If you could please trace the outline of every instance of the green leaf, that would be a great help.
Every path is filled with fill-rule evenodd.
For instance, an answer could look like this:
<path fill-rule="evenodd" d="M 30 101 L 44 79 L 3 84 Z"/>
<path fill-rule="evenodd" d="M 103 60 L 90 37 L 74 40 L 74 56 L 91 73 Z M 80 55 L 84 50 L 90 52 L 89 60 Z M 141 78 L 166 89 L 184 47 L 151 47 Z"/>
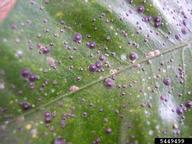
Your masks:
<path fill-rule="evenodd" d="M 0 118 L 0 135 L 1 143 L 36 144 L 54 143 L 57 138 L 63 139 L 70 144 L 88 144 L 93 143 L 116 144 L 152 144 L 155 137 L 192 137 L 191 125 L 192 117 L 191 106 L 186 107 L 186 103 L 191 102 L 192 68 L 191 33 L 191 1 L 181 1 L 135 0 L 131 3 L 125 0 L 51 0 L 47 1 L 35 0 L 28 1 L 18 0 L 15 6 L 5 20 L 0 23 Z M 99 60 L 102 55 L 107 59 L 102 62 L 102 69 L 90 73 L 89 66 Z M 34 82 L 30 82 L 29 77 L 25 78 L 21 74 L 26 68 L 38 78 Z M 73 40 L 76 33 L 80 33 L 83 37 L 81 43 L 77 43 Z M 131 61 L 129 55 L 134 52 L 138 55 L 138 59 Z M 87 42 L 96 42 L 96 48 L 87 48 Z M 51 121 L 45 121 L 45 112 L 51 113 Z M 23 102 L 27 102 L 31 107 L 26 110 L 22 107 Z M 151 21 L 145 22 L 143 18 L 149 15 L 153 17 Z M 137 10 L 142 4 L 145 8 L 143 13 L 139 13 Z M 106 80 L 112 80 L 112 86 L 107 87 Z M 50 50 L 46 55 L 43 50 L 46 46 Z M 154 22 L 157 16 L 161 18 L 160 23 Z M 161 26 L 156 28 L 157 24 Z"/>

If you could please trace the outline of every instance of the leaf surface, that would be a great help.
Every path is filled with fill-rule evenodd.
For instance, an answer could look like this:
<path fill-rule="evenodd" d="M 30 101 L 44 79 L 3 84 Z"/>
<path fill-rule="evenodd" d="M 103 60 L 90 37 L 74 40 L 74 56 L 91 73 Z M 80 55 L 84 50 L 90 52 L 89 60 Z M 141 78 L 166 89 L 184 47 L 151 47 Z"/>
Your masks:
<path fill-rule="evenodd" d="M 192 16 L 190 12 L 192 3 L 186 0 L 181 2 L 173 1 L 160 1 L 156 0 L 148 1 L 135 0 L 131 3 L 124 0 L 51 0 L 47 1 L 35 0 L 30 1 L 18 0 L 6 19 L 0 23 L 0 115 L 1 128 L 0 133 L 1 143 L 33 143 L 37 144 L 52 143 L 59 138 L 65 139 L 67 143 L 80 144 L 100 143 L 109 144 L 130 144 L 134 143 L 149 144 L 153 143 L 155 137 L 192 137 L 191 125 L 192 119 L 190 106 L 186 107 L 186 103 L 191 105 L 191 78 L 192 74 L 191 59 L 191 21 Z M 89 66 L 100 60 L 102 55 L 107 59 L 102 62 L 102 68 L 95 72 L 90 72 Z M 23 69 L 27 69 L 38 78 L 33 82 L 28 78 L 23 78 L 22 73 Z M 81 33 L 82 40 L 79 44 L 73 40 L 76 33 Z M 158 15 L 161 19 L 161 27 L 155 28 L 155 22 Z M 31 106 L 28 110 L 23 110 L 22 103 L 27 101 Z M 133 51 L 139 57 L 134 61 L 130 61 L 130 55 Z M 52 114 L 50 122 L 45 121 L 45 112 Z M 96 42 L 95 48 L 88 48 L 87 42 Z M 106 79 L 113 81 L 111 88 L 107 87 Z M 143 13 L 138 12 L 138 6 L 144 6 L 145 9 Z M 152 20 L 147 22 L 143 19 L 150 15 Z M 48 48 L 49 52 L 45 53 L 43 48 Z"/>

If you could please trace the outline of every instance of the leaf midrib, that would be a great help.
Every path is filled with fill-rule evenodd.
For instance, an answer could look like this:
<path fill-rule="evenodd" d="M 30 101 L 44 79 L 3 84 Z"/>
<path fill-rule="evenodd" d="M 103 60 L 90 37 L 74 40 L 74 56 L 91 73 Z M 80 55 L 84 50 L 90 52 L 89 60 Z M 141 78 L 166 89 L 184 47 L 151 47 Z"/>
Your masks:
<path fill-rule="evenodd" d="M 27 112 L 25 112 L 25 113 L 18 116 L 17 116 L 8 122 L 8 124 L 12 123 L 20 117 L 24 117 L 29 115 L 37 111 L 42 109 L 43 108 L 48 107 L 49 105 L 54 103 L 62 99 L 78 92 L 83 90 L 96 84 L 102 81 L 107 78 L 111 77 L 114 74 L 111 74 L 107 75 L 103 77 L 91 82 L 86 85 L 85 84 L 82 88 L 81 86 L 78 91 L 72 92 L 68 92 L 65 94 L 61 95 L 47 103 L 41 105 Z M 128 65 L 122 68 L 120 68 L 120 70 L 114 75 L 118 75 L 127 70 L 130 69 L 135 66 L 139 64 L 141 64 L 153 59 L 155 59 L 165 54 L 170 53 L 173 51 L 183 48 L 184 48 L 190 44 L 192 43 L 192 42 L 191 38 L 190 40 L 186 41 L 171 47 L 166 48 L 163 50 L 162 51 L 160 55 L 157 55 L 153 57 L 143 58 L 145 59 L 139 60 L 139 61 Z"/>

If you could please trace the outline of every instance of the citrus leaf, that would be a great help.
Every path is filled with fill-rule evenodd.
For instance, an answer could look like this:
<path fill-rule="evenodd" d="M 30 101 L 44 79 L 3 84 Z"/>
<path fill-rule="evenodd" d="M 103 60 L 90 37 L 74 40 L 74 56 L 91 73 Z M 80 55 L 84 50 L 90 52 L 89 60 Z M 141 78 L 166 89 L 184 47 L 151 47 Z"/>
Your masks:
<path fill-rule="evenodd" d="M 0 54 L 1 58 L 0 65 L 0 112 L 1 132 L 0 137 L 2 143 L 58 143 L 72 143 L 76 144 L 103 143 L 112 144 L 153 143 L 155 137 L 192 137 L 191 127 L 191 81 L 192 69 L 190 65 L 192 61 L 190 21 L 192 17 L 190 12 L 192 3 L 187 1 L 142 1 L 138 0 L 128 1 L 107 0 L 103 1 L 97 0 L 47 0 L 43 1 L 37 0 L 28 1 L 18 0 L 8 16 L 0 24 Z"/>

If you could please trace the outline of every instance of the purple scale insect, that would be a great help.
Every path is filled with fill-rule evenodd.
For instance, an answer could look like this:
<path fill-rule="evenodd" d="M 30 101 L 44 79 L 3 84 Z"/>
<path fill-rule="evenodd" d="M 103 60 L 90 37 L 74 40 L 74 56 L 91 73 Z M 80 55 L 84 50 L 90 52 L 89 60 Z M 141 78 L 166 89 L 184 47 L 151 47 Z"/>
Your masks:
<path fill-rule="evenodd" d="M 102 54 L 99 58 L 100 61 L 105 61 L 106 59 L 107 58 L 103 55 Z"/>
<path fill-rule="evenodd" d="M 73 41 L 77 43 L 81 43 L 82 39 L 82 35 L 80 33 L 76 33 L 73 38 Z"/>
<path fill-rule="evenodd" d="M 100 138 L 98 137 L 95 139 L 96 140 L 91 143 L 93 144 L 100 144 L 101 142 Z"/>
<path fill-rule="evenodd" d="M 29 110 L 31 108 L 31 104 L 29 102 L 25 101 L 24 101 L 20 104 L 23 110 Z"/>
<path fill-rule="evenodd" d="M 187 32 L 186 28 L 185 27 L 181 28 L 181 30 L 182 34 L 186 34 Z"/>
<path fill-rule="evenodd" d="M 168 100 L 166 96 L 162 95 L 160 97 L 161 100 L 167 102 Z"/>
<path fill-rule="evenodd" d="M 87 44 L 86 44 L 88 48 L 92 49 L 96 47 L 96 42 L 87 42 Z"/>
<path fill-rule="evenodd" d="M 97 70 L 97 66 L 95 64 L 91 64 L 89 67 L 89 71 L 92 72 L 96 72 Z"/>
<path fill-rule="evenodd" d="M 150 16 L 144 16 L 142 20 L 145 22 L 150 22 L 152 19 L 152 17 Z"/>
<path fill-rule="evenodd" d="M 62 138 L 57 138 L 54 140 L 54 144 L 66 144 L 66 141 Z"/>
<path fill-rule="evenodd" d="M 180 40 L 180 35 L 178 34 L 176 34 L 175 37 L 176 40 Z"/>
<path fill-rule="evenodd" d="M 48 54 L 50 50 L 49 49 L 48 47 L 44 47 L 42 50 L 43 55 L 44 54 Z"/>
<path fill-rule="evenodd" d="M 36 81 L 37 80 L 37 76 L 34 74 L 30 74 L 28 78 L 29 81 L 32 82 Z"/>
<path fill-rule="evenodd" d="M 45 112 L 44 115 L 44 119 L 45 123 L 50 123 L 52 120 L 52 116 L 50 112 Z"/>
<path fill-rule="evenodd" d="M 159 16 L 158 16 L 154 18 L 154 26 L 157 28 L 161 26 L 162 24 L 162 18 Z"/>
<path fill-rule="evenodd" d="M 192 100 L 188 100 L 185 104 L 185 107 L 188 108 L 192 108 Z"/>
<path fill-rule="evenodd" d="M 28 78 L 31 73 L 30 70 L 26 69 L 22 69 L 21 72 L 22 77 L 27 78 Z"/>
<path fill-rule="evenodd" d="M 102 67 L 102 63 L 100 61 L 96 61 L 95 66 L 98 68 L 96 69 L 101 69 Z"/>
<path fill-rule="evenodd" d="M 116 85 L 115 84 L 114 80 L 110 78 L 106 78 L 104 81 L 104 85 L 108 88 L 112 88 Z"/>
<path fill-rule="evenodd" d="M 61 127 L 64 128 L 66 125 L 65 119 L 62 119 L 60 123 L 61 123 Z"/>
<path fill-rule="evenodd" d="M 162 18 L 159 16 L 158 16 L 154 18 L 154 22 L 162 22 Z"/>
<path fill-rule="evenodd" d="M 182 115 L 184 112 L 182 107 L 178 107 L 176 108 L 176 112 L 178 115 Z"/>
<path fill-rule="evenodd" d="M 163 24 L 160 22 L 155 22 L 154 26 L 157 28 L 158 28 Z"/>
<path fill-rule="evenodd" d="M 133 52 L 131 52 L 129 56 L 129 59 L 132 61 L 136 60 L 137 58 L 138 60 L 138 56 L 137 53 Z"/>
<path fill-rule="evenodd" d="M 137 8 L 137 12 L 140 13 L 144 13 L 145 8 L 143 7 L 145 6 L 140 6 Z"/>
<path fill-rule="evenodd" d="M 172 82 L 170 78 L 164 78 L 163 81 L 164 85 L 169 86 L 170 86 Z"/>

